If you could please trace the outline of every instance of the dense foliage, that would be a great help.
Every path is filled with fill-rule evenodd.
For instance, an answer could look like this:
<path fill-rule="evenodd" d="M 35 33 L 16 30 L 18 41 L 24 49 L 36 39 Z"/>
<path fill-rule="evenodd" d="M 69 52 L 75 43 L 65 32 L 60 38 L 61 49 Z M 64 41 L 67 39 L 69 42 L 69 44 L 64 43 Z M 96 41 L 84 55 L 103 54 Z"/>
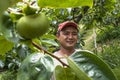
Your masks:
<path fill-rule="evenodd" d="M 78 6 L 78 4 L 74 5 L 71 7 L 67 7 L 71 5 L 71 4 L 66 5 L 66 4 L 61 5 L 57 6 L 54 4 L 47 6 L 41 3 L 40 2 L 38 7 L 35 0 L 27 0 L 29 1 L 21 2 L 17 3 L 6 10 L 2 15 L 1 19 L 0 32 L 0 72 L 2 72 L 0 76 L 4 80 L 16 80 L 16 74 L 21 64 L 26 58 L 28 56 L 32 54 L 33 53 L 38 51 L 31 42 L 31 40 L 21 39 L 16 30 L 16 25 L 18 21 L 22 16 L 27 15 L 35 14 L 40 12 L 45 13 L 48 18 L 50 22 L 50 27 L 47 32 L 43 36 L 33 39 L 32 41 L 42 46 L 46 51 L 53 52 L 57 49 L 59 48 L 58 43 L 56 40 L 55 34 L 56 34 L 57 25 L 61 22 L 68 20 L 70 20 L 74 21 L 79 24 L 80 31 L 79 38 L 80 38 L 77 44 L 76 48 L 82 48 L 83 46 L 87 46 L 87 43 L 84 42 L 84 39 L 88 33 L 88 30 L 93 29 L 95 28 L 97 37 L 96 38 L 96 43 L 98 44 L 97 48 L 102 48 L 99 53 L 100 53 L 101 58 L 107 62 L 113 69 L 118 68 L 120 64 L 119 57 L 119 45 L 120 45 L 119 41 L 113 41 L 116 39 L 120 39 L 120 1 L 118 0 L 93 0 L 93 5 L 91 0 L 90 4 L 88 0 L 86 0 L 86 3 L 80 3 L 81 6 Z M 55 3 L 54 0 L 50 0 L 52 1 L 47 1 L 48 4 Z M 27 8 L 27 12 L 25 9 L 26 4 L 30 6 L 28 7 Z M 91 52 L 93 50 L 94 46 L 91 48 Z M 56 69 L 58 70 L 63 68 L 57 67 L 60 69 Z M 46 1 L 44 0 L 37 0 L 40 1 Z M 32 12 L 31 9 L 30 7 L 32 7 Z M 59 4 L 59 2 L 55 4 Z M 42 5 L 42 7 L 39 6 Z M 92 40 L 91 43 L 93 43 Z M 78 1 L 80 0 L 75 0 Z"/>

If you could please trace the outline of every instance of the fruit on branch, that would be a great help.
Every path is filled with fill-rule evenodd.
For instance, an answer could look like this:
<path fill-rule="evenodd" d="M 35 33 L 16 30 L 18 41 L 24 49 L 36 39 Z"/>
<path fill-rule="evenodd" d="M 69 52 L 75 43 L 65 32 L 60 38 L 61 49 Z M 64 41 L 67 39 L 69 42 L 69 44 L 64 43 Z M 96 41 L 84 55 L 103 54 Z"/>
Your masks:
<path fill-rule="evenodd" d="M 31 4 L 26 4 L 24 5 L 22 10 L 25 15 L 31 15 L 36 13 L 37 9 L 38 8 L 34 8 L 36 7 L 29 5 Z"/>
<path fill-rule="evenodd" d="M 17 31 L 20 36 L 26 39 L 31 39 L 42 36 L 42 35 L 46 33 L 50 25 L 49 26 L 49 21 L 45 14 L 43 13 L 38 13 L 40 14 L 28 15 L 24 16 L 19 19 L 17 23 L 16 28 Z"/>

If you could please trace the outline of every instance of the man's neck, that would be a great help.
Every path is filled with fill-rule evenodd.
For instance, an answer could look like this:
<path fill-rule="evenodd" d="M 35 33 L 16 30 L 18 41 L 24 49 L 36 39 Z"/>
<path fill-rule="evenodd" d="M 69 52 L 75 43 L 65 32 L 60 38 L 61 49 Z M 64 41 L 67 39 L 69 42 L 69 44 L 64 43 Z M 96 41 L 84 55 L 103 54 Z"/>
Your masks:
<path fill-rule="evenodd" d="M 58 50 L 59 54 L 60 54 L 64 56 L 67 55 L 65 56 L 69 56 L 76 50 L 74 48 L 70 49 L 66 49 L 62 47 L 61 46 L 59 52 Z"/>

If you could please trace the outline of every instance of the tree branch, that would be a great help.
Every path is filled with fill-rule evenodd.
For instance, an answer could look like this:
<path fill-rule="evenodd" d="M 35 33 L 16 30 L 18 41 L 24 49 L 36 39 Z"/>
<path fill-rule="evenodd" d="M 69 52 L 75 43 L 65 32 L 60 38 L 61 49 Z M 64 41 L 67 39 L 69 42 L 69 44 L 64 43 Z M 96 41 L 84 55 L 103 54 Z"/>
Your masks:
<path fill-rule="evenodd" d="M 53 57 L 54 58 L 55 58 L 64 66 L 70 67 L 67 65 L 67 64 L 60 60 L 61 59 L 51 53 L 44 49 L 40 46 L 39 45 L 32 41 L 32 44 L 37 48 L 40 50 L 45 51 L 43 52 Z"/>

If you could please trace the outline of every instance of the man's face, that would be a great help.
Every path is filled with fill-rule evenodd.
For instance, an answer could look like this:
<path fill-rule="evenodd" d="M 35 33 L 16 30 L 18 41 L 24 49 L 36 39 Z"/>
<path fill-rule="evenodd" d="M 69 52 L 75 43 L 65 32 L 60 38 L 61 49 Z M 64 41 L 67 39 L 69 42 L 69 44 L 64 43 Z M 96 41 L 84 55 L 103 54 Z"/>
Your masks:
<path fill-rule="evenodd" d="M 66 27 L 61 31 L 60 32 L 58 36 L 57 34 L 57 39 L 60 43 L 62 47 L 70 49 L 75 47 L 76 44 L 78 39 L 78 30 L 76 28 L 69 26 L 70 27 Z"/>

